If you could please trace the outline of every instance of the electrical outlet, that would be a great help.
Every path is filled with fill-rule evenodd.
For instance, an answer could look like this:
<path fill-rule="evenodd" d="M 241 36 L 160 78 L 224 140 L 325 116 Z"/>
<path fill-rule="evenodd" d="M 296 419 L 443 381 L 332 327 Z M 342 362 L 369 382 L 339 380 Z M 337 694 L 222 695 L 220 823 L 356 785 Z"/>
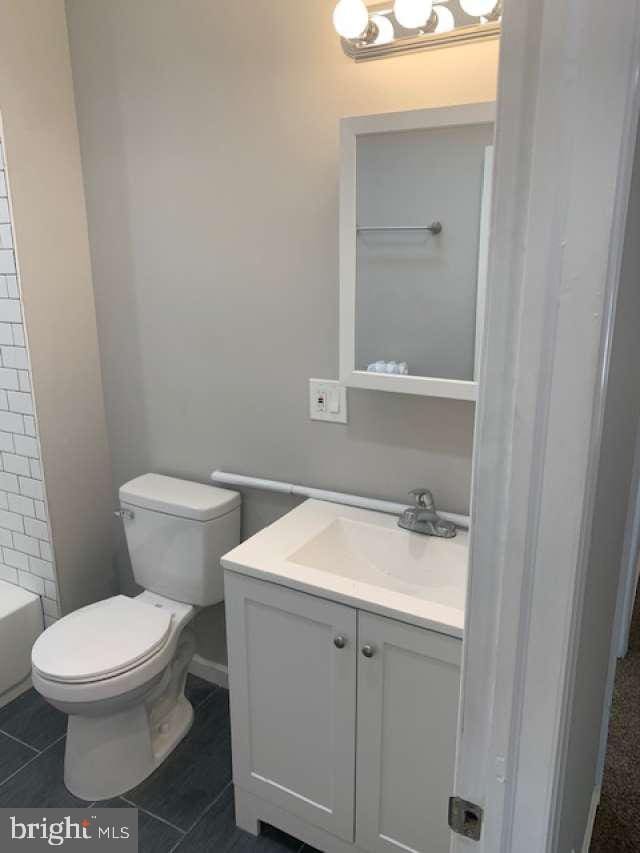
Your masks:
<path fill-rule="evenodd" d="M 348 417 L 346 388 L 336 380 L 309 379 L 309 410 L 311 420 L 316 420 L 337 423 L 347 423 Z"/>

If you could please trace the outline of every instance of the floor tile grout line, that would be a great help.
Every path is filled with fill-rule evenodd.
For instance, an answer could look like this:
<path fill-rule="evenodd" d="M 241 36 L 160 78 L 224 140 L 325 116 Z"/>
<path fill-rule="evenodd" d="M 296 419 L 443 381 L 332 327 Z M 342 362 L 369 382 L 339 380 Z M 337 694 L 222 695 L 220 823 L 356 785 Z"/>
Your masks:
<path fill-rule="evenodd" d="M 169 853 L 174 853 L 180 846 L 184 840 L 188 838 L 189 835 L 207 813 L 220 799 L 229 787 L 233 784 L 231 779 L 229 781 L 214 799 L 206 807 L 185 833 L 184 837 L 178 841 L 174 847 L 172 847 Z M 300 851 L 296 852 L 300 853 Z"/>
<path fill-rule="evenodd" d="M 213 688 L 209 694 L 196 704 L 189 700 L 193 707 L 194 711 L 204 706 L 220 688 L 216 685 L 212 685 Z"/>
<path fill-rule="evenodd" d="M 40 754 L 42 750 L 40 750 L 30 744 L 2 729 L 0 729 L 0 734 L 4 735 L 14 741 L 22 745 L 27 747 L 38 754 Z"/>
<path fill-rule="evenodd" d="M 58 743 L 66 738 L 66 730 L 65 732 L 45 747 L 41 750 L 39 754 L 42 755 L 50 750 L 54 746 Z"/>
<path fill-rule="evenodd" d="M 169 853 L 174 853 L 180 846 L 187 836 L 185 835 L 178 839 L 174 845 L 170 848 Z"/>
<path fill-rule="evenodd" d="M 36 754 L 29 759 L 15 770 L 9 774 L 6 778 L 0 780 L 0 791 L 5 783 L 11 780 L 15 774 L 21 771 L 25 767 L 37 758 L 39 754 Z"/>
<path fill-rule="evenodd" d="M 58 743 L 65 738 L 66 734 L 64 734 L 58 738 L 41 751 L 35 755 L 19 768 L 3 780 L 0 784 L 0 791 L 12 779 L 20 772 L 47 752 Z"/>
<path fill-rule="evenodd" d="M 185 835 L 188 835 L 196 826 L 205 815 L 211 810 L 224 794 L 229 787 L 233 785 L 233 781 L 231 778 L 216 796 L 204 809 L 191 825 L 187 831 L 186 829 Z"/>
<path fill-rule="evenodd" d="M 148 816 L 161 822 L 179 832 L 183 837 L 187 831 L 179 827 L 171 822 L 160 816 L 140 806 L 133 801 L 128 799 L 124 796 L 121 795 L 120 798 L 130 806 L 139 810 Z"/>
<path fill-rule="evenodd" d="M 208 696 L 203 699 L 198 705 L 192 705 L 194 711 L 197 709 L 203 708 L 206 704 L 210 702 L 214 696 L 218 693 L 220 688 L 216 685 L 212 685 L 214 689 L 210 692 Z"/>

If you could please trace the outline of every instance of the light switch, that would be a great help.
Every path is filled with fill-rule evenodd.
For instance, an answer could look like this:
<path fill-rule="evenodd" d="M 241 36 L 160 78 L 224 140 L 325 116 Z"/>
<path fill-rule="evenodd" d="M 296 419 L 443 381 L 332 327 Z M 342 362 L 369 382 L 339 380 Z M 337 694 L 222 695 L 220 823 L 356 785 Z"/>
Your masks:
<path fill-rule="evenodd" d="M 347 423 L 347 401 L 346 388 L 335 380 L 309 379 L 310 419 L 338 423 Z"/>

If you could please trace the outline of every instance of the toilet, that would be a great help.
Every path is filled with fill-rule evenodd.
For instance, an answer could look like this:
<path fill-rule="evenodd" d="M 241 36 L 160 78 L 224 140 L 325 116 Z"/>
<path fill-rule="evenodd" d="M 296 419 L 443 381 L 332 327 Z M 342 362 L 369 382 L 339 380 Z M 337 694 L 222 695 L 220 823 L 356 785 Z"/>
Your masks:
<path fill-rule="evenodd" d="M 196 647 L 194 634 L 188 627 L 199 609 L 223 601 L 223 573 L 219 558 L 240 542 L 240 495 L 236 492 L 155 474 L 145 474 L 119 488 L 120 505 L 134 577 L 144 591 L 134 598 L 118 595 L 80 609 L 58 620 L 40 635 L 32 649 L 32 685 L 50 704 L 69 715 L 64 768 L 65 785 L 71 793 L 87 801 L 103 800 L 126 792 L 150 775 L 190 730 L 194 712 L 184 692 L 187 671 Z"/>

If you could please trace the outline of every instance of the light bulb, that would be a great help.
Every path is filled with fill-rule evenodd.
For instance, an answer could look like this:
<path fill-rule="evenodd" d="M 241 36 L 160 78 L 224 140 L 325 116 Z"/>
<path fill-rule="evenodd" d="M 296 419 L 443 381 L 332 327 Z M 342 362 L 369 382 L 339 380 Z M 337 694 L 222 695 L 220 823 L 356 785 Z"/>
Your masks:
<path fill-rule="evenodd" d="M 460 0 L 460 6 L 467 15 L 474 17 L 479 17 L 490 14 L 495 8 L 497 4 L 497 0 Z"/>
<path fill-rule="evenodd" d="M 451 11 L 446 7 L 439 5 L 433 7 L 438 19 L 436 28 L 435 28 L 434 33 L 445 33 L 454 30 L 455 26 L 455 20 Z"/>
<path fill-rule="evenodd" d="M 369 20 L 367 8 L 362 0 L 339 0 L 333 12 L 333 23 L 335 28 L 339 35 L 346 39 L 353 39 L 357 38 L 366 30 Z"/>
<path fill-rule="evenodd" d="M 372 16 L 372 21 L 376 26 L 378 30 L 378 34 L 374 42 L 377 45 L 387 44 L 393 42 L 395 35 L 393 25 L 389 18 L 385 15 L 377 14 Z"/>
<path fill-rule="evenodd" d="M 395 0 L 394 7 L 394 14 L 399 24 L 403 27 L 409 29 L 418 29 L 425 26 L 431 15 L 432 11 L 432 0 Z"/>

